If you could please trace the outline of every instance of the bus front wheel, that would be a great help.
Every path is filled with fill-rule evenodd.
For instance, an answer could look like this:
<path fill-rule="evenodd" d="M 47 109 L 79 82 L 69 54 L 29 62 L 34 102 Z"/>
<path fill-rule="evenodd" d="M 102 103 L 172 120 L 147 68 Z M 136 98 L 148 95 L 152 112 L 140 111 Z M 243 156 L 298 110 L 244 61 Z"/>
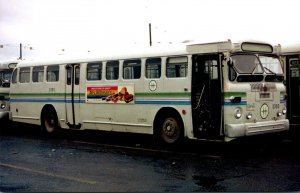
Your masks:
<path fill-rule="evenodd" d="M 58 125 L 58 120 L 57 115 L 54 109 L 52 108 L 48 108 L 50 109 L 45 110 L 42 115 L 42 130 L 47 133 L 53 133 L 58 130 L 59 126 Z"/>
<path fill-rule="evenodd" d="M 181 139 L 182 135 L 182 125 L 178 118 L 174 116 L 168 116 L 163 119 L 162 120 L 159 131 L 160 137 L 164 143 L 169 144 L 174 144 L 178 143 Z"/>

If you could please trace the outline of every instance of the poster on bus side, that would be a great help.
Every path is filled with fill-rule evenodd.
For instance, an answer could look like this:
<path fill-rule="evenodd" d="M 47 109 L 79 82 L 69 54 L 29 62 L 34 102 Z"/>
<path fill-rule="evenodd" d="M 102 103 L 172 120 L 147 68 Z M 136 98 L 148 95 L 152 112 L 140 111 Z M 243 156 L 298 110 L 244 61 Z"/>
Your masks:
<path fill-rule="evenodd" d="M 110 86 L 104 85 L 106 86 L 101 86 L 89 85 L 91 86 L 86 86 L 86 103 L 123 103 L 125 104 L 130 103 L 134 103 L 134 87 L 133 85 L 129 85 L 123 86 L 125 85 L 119 86 Z"/>

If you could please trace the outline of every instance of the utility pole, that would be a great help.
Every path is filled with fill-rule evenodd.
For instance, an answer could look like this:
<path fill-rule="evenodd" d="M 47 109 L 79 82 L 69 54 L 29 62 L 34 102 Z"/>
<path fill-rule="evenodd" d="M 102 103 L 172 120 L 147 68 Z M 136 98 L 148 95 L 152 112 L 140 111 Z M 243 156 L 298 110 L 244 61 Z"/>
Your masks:
<path fill-rule="evenodd" d="M 19 59 L 22 60 L 22 43 L 20 43 L 20 55 Z"/>
<path fill-rule="evenodd" d="M 150 46 L 152 46 L 152 34 L 151 27 L 151 23 L 149 23 L 149 34 Z"/>

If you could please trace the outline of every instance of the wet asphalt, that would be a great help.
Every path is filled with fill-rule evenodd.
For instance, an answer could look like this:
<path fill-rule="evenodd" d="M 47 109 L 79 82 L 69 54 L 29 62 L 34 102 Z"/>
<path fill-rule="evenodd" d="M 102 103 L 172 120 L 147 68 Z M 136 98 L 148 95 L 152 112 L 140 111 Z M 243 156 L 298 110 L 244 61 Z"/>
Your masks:
<path fill-rule="evenodd" d="M 227 192 L 277 192 L 300 191 L 300 158 L 299 143 L 291 140 L 287 137 L 280 135 L 270 135 L 237 140 L 229 143 L 217 142 L 185 141 L 180 147 L 158 147 L 152 144 L 152 136 L 92 131 L 76 131 L 64 130 L 52 136 L 48 136 L 41 133 L 38 127 L 30 125 L 18 124 L 13 124 L 0 130 L 0 192 L 134 192 Z"/>

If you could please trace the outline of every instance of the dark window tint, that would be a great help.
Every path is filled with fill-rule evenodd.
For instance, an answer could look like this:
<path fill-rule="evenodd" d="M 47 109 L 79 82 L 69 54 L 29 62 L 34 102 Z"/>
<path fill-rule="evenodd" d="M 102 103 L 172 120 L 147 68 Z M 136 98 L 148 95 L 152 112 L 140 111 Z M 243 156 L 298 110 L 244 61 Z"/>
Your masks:
<path fill-rule="evenodd" d="M 141 76 L 141 60 L 125 60 L 123 64 L 123 78 L 126 79 L 139 79 Z"/>
<path fill-rule="evenodd" d="M 50 82 L 55 82 L 59 80 L 59 66 L 50 66 L 48 67 L 47 68 L 47 81 Z"/>
<path fill-rule="evenodd" d="M 20 68 L 19 81 L 21 83 L 28 83 L 30 80 L 30 68 L 28 67 L 24 67 L 26 68 Z"/>
<path fill-rule="evenodd" d="M 119 61 L 108 61 L 106 65 L 106 79 L 109 80 L 117 80 L 119 77 Z"/>
<path fill-rule="evenodd" d="M 32 77 L 32 81 L 35 82 L 43 82 L 44 76 L 44 67 L 33 67 Z"/>
<path fill-rule="evenodd" d="M 170 78 L 185 77 L 187 76 L 187 64 L 188 60 L 187 57 L 172 57 L 167 59 L 166 70 L 166 76 Z"/>
<path fill-rule="evenodd" d="M 99 63 L 91 63 L 87 64 L 87 80 L 101 80 L 102 78 L 102 64 L 101 62 Z"/>
<path fill-rule="evenodd" d="M 146 72 L 145 74 L 146 78 L 160 78 L 161 76 L 161 58 L 151 58 L 146 60 Z"/>

